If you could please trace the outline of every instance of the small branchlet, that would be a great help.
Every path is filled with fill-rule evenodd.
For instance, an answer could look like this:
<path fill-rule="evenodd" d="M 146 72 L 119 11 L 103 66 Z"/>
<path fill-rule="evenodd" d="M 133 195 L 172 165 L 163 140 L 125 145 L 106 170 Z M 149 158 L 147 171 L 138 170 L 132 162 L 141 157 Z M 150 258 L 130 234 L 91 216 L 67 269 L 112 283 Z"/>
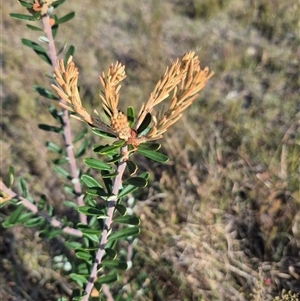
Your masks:
<path fill-rule="evenodd" d="M 161 138 L 170 126 L 180 119 L 182 112 L 190 106 L 198 96 L 198 94 L 205 85 L 207 81 L 214 73 L 209 71 L 208 66 L 201 70 L 199 58 L 193 52 L 188 52 L 180 59 L 176 59 L 166 70 L 164 74 L 158 82 L 146 103 L 142 105 L 134 125 L 130 128 L 129 123 L 125 114 L 118 110 L 121 84 L 119 83 L 126 78 L 125 66 L 117 62 L 109 67 L 107 74 L 103 72 L 100 78 L 100 82 L 103 88 L 100 95 L 103 109 L 106 114 L 110 119 L 110 125 L 107 125 L 99 119 L 92 115 L 86 112 L 82 105 L 77 86 L 78 74 L 78 70 L 70 58 L 65 69 L 62 59 L 58 62 L 58 66 L 54 71 L 56 82 L 60 88 L 52 85 L 56 92 L 66 103 L 61 103 L 61 106 L 75 113 L 78 119 L 86 122 L 92 126 L 106 132 L 114 135 L 120 139 L 124 139 L 129 144 L 136 146 L 147 141 L 152 141 Z M 151 114 L 152 121 L 147 132 L 141 135 L 137 135 L 137 130 L 148 114 Z M 167 99 L 171 94 L 171 101 L 169 107 L 166 111 L 163 110 L 154 116 L 152 112 L 155 106 Z M 100 115 L 95 111 L 98 116 Z"/>

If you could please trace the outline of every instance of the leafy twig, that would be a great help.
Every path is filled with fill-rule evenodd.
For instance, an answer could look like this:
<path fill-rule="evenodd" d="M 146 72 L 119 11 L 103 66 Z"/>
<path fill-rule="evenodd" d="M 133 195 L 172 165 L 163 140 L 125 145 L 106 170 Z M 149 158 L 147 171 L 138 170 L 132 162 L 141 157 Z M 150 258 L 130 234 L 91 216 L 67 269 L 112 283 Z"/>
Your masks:
<path fill-rule="evenodd" d="M 126 161 L 128 158 L 128 153 L 127 146 L 124 146 L 121 150 L 124 156 L 120 161 L 117 170 L 118 175 L 114 180 L 114 186 L 113 184 L 112 194 L 107 201 L 108 210 L 107 213 L 107 217 L 105 221 L 101 238 L 93 265 L 89 279 L 85 289 L 85 294 L 81 301 L 88 301 L 90 295 L 94 285 L 94 283 L 97 277 L 98 265 L 100 264 L 105 251 L 105 246 L 107 242 L 108 235 L 109 229 L 110 231 L 113 215 L 118 197 L 118 193 L 122 183 L 122 179 L 126 166 Z"/>
<path fill-rule="evenodd" d="M 78 237 L 82 237 L 82 233 L 81 231 L 67 226 L 68 227 L 63 227 L 63 225 L 60 221 L 56 219 L 51 217 L 45 213 L 38 210 L 37 206 L 25 198 L 21 196 L 20 196 L 14 192 L 9 188 L 0 180 L 0 191 L 4 192 L 6 196 L 7 196 L 11 199 L 16 199 L 20 201 L 25 208 L 26 208 L 34 214 L 38 216 L 40 216 L 44 218 L 50 223 L 52 227 L 61 229 L 63 233 L 74 236 Z"/>
<path fill-rule="evenodd" d="M 78 206 L 83 206 L 84 204 L 83 199 L 83 195 L 80 183 L 78 176 L 78 171 L 74 153 L 73 149 L 74 150 L 72 142 L 72 136 L 69 115 L 68 117 L 68 112 L 66 109 L 62 109 L 63 115 L 62 117 L 63 121 L 63 131 L 65 146 L 70 167 L 72 178 L 72 182 Z M 50 18 L 47 12 L 48 8 L 47 4 L 43 4 L 42 11 L 42 19 L 44 30 L 49 42 L 49 52 L 53 69 L 57 68 L 56 67 L 57 61 L 57 57 L 56 50 L 51 27 Z M 80 223 L 87 224 L 87 217 L 85 214 L 79 213 Z M 61 98 L 60 101 L 62 103 L 65 101 Z"/>

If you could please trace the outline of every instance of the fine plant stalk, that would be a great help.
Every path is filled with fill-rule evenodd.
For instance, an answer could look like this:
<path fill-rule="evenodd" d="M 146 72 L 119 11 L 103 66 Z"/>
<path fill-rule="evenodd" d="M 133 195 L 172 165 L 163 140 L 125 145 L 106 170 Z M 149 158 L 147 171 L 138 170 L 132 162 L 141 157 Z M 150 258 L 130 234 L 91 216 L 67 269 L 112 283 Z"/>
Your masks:
<path fill-rule="evenodd" d="M 63 130 L 64 141 L 71 173 L 72 177 L 72 181 L 74 192 L 77 202 L 78 206 L 84 206 L 83 198 L 84 194 L 83 196 L 82 190 L 78 176 L 78 170 L 76 161 L 74 153 L 74 149 L 72 141 L 72 135 L 69 115 L 66 109 L 62 108 Z M 57 68 L 56 67 L 57 61 L 57 57 L 55 44 L 52 33 L 50 22 L 50 18 L 47 12 L 49 8 L 45 2 L 42 9 L 42 17 L 41 17 L 44 29 L 44 31 L 49 42 L 49 53 L 53 69 Z M 87 224 L 87 219 L 86 215 L 79 213 L 80 223 Z M 60 98 L 59 102 L 64 102 L 64 100 Z"/>
<path fill-rule="evenodd" d="M 52 227 L 56 228 L 61 229 L 63 233 L 77 237 L 82 237 L 82 232 L 77 229 L 72 228 L 68 226 L 64 227 L 63 228 L 63 224 L 60 221 L 55 218 L 51 217 L 45 213 L 39 211 L 36 205 L 31 202 L 25 198 L 19 195 L 14 192 L 9 188 L 0 180 L 0 191 L 6 195 L 7 199 L 15 199 L 21 202 L 23 206 L 33 213 L 35 215 L 41 216 L 42 217 L 47 220 Z"/>
<path fill-rule="evenodd" d="M 85 294 L 81 301 L 88 301 L 90 295 L 94 286 L 94 282 L 97 276 L 98 267 L 102 260 L 103 256 L 105 252 L 105 244 L 106 246 L 109 231 L 110 231 L 116 204 L 117 204 L 119 190 L 122 184 L 122 179 L 126 166 L 126 161 L 128 158 L 128 150 L 126 145 L 121 151 L 125 155 L 119 162 L 117 170 L 118 175 L 114 180 L 113 188 L 112 191 L 112 195 L 108 198 L 107 203 L 108 210 L 107 211 L 107 216 L 108 216 L 105 220 L 104 227 L 103 225 L 103 230 L 100 241 L 98 245 L 98 249 L 94 260 L 90 276 L 87 284 L 85 290 Z"/>

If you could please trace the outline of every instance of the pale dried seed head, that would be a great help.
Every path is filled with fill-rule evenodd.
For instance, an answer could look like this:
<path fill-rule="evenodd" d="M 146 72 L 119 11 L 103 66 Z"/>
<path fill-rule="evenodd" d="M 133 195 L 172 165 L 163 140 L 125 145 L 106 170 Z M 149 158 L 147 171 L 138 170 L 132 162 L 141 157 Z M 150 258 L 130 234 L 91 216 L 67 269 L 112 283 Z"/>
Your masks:
<path fill-rule="evenodd" d="M 166 69 L 165 73 L 154 89 L 155 95 L 151 94 L 149 99 L 143 106 L 138 116 L 138 120 L 136 124 L 137 128 L 142 123 L 147 113 L 152 111 L 154 106 L 158 104 L 163 94 L 166 99 L 172 90 L 173 94 L 169 108 L 166 112 L 161 112 L 157 116 L 156 126 L 154 127 L 145 135 L 147 140 L 153 140 L 157 139 L 173 124 L 179 120 L 182 115 L 181 113 L 188 107 L 189 107 L 198 96 L 199 91 L 204 87 L 207 81 L 213 74 L 213 72 L 209 73 L 209 69 L 207 67 L 201 70 L 200 66 L 200 62 L 194 52 L 188 52 L 183 56 L 181 60 L 177 60 L 173 62 L 170 69 Z M 167 90 L 160 83 L 168 84 L 171 89 Z"/>
<path fill-rule="evenodd" d="M 123 80 L 124 80 L 126 76 L 125 71 L 125 66 L 118 62 L 114 63 L 116 64 L 111 64 L 107 72 L 107 76 L 103 71 L 100 78 L 100 82 L 103 88 L 101 92 L 100 97 L 102 101 L 102 106 L 106 113 L 111 117 L 118 114 L 118 108 L 117 110 L 119 99 L 119 94 L 121 86 L 118 84 Z"/>
<path fill-rule="evenodd" d="M 82 106 L 82 105 L 77 85 L 78 77 L 78 70 L 75 65 L 72 61 L 72 57 L 68 61 L 67 68 L 65 68 L 63 60 L 58 60 L 57 66 L 54 70 L 54 75 L 57 83 L 59 87 L 52 85 L 53 88 L 59 96 L 65 103 L 61 101 L 60 104 L 63 108 L 68 110 L 77 114 L 76 118 L 100 129 L 111 134 L 115 134 L 115 132 L 106 125 L 106 124 L 90 115 Z"/>
<path fill-rule="evenodd" d="M 77 118 L 90 124 L 102 130 L 112 134 L 136 146 L 141 143 L 154 140 L 161 138 L 163 133 L 166 132 L 169 127 L 180 119 L 183 111 L 192 104 L 197 97 L 199 92 L 205 85 L 207 81 L 213 74 L 207 67 L 201 70 L 200 66 L 200 62 L 194 52 L 188 52 L 180 59 L 175 60 L 168 69 L 167 67 L 164 74 L 158 82 L 146 103 L 142 105 L 133 128 L 130 128 L 126 115 L 118 111 L 118 106 L 121 86 L 120 82 L 126 78 L 125 67 L 117 61 L 108 68 L 107 75 L 103 72 L 99 79 L 103 88 L 100 95 L 103 109 L 110 118 L 111 124 L 109 126 L 93 116 L 87 113 L 82 106 L 80 97 L 77 86 L 78 76 L 78 71 L 70 56 L 66 69 L 61 59 L 58 63 L 54 71 L 57 83 L 60 88 L 53 86 L 57 93 L 67 104 L 61 103 L 61 106 L 77 114 Z M 148 113 L 151 113 L 154 107 L 170 96 L 172 94 L 169 108 L 165 111 L 158 112 L 157 116 L 152 116 L 152 124 L 149 125 L 149 131 L 144 135 L 138 138 L 136 131 L 139 127 Z"/>

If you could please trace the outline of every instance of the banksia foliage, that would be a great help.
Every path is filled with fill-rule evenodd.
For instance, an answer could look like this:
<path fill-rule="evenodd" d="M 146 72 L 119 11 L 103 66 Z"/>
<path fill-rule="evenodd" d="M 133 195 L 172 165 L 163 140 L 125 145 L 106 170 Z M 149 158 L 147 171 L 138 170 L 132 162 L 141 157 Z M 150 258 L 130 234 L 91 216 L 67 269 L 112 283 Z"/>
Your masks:
<path fill-rule="evenodd" d="M 103 73 L 100 77 L 100 82 L 102 86 L 101 98 L 103 110 L 110 119 L 110 125 L 106 125 L 99 117 L 99 114 L 95 111 L 98 116 L 92 115 L 86 112 L 82 105 L 77 85 L 78 75 L 78 70 L 70 58 L 65 69 L 62 59 L 58 62 L 58 66 L 54 72 L 56 81 L 59 87 L 52 85 L 57 93 L 65 103 L 61 102 L 61 106 L 73 112 L 77 118 L 104 132 L 111 134 L 120 139 L 126 140 L 127 144 L 137 147 L 141 143 L 160 139 L 170 126 L 180 119 L 183 111 L 191 105 L 198 96 L 199 91 L 204 87 L 207 81 L 214 73 L 209 71 L 208 66 L 201 70 L 199 58 L 193 52 L 188 52 L 180 59 L 175 60 L 166 70 L 164 74 L 158 82 L 148 100 L 143 104 L 135 121 L 131 128 L 125 114 L 118 110 L 118 106 L 121 86 L 120 82 L 125 79 L 126 75 L 124 66 L 117 62 L 109 67 L 107 74 Z M 153 111 L 154 107 L 165 100 L 170 97 L 170 104 L 167 110 L 163 109 L 154 116 Z M 145 120 L 148 120 L 147 131 L 139 131 Z"/>

